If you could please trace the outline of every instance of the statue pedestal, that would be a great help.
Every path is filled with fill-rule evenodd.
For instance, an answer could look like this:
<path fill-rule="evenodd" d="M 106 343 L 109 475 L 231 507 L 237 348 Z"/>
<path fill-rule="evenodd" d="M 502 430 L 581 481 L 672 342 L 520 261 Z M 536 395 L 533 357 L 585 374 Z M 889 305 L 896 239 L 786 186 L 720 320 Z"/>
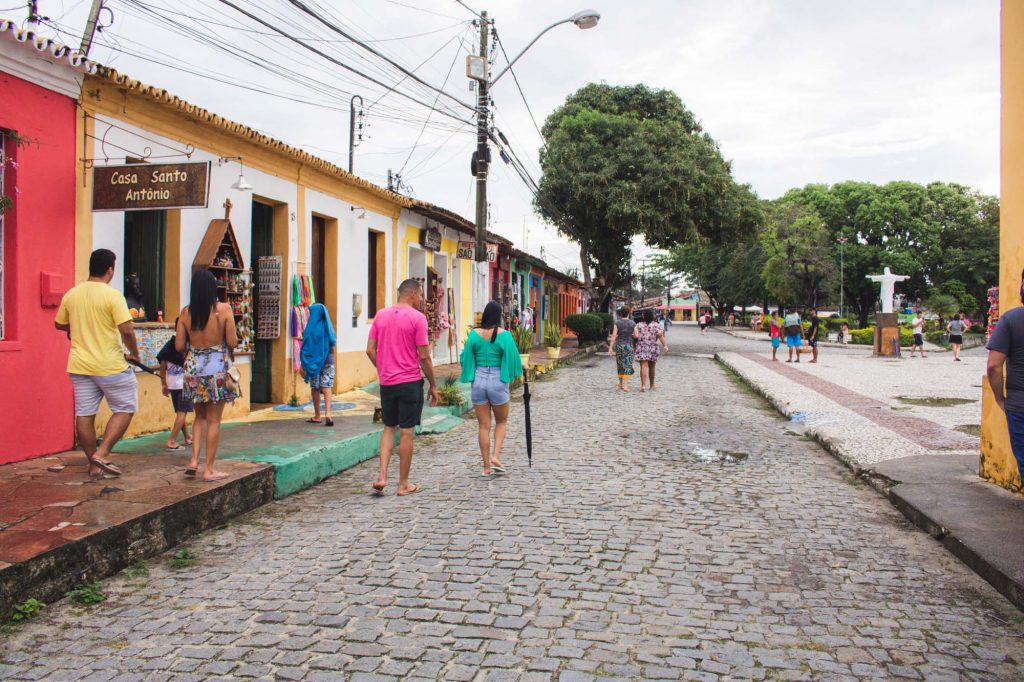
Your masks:
<path fill-rule="evenodd" d="M 898 344 L 899 334 L 898 315 L 895 313 L 876 313 L 876 324 L 874 338 L 874 356 L 891 357 L 896 355 L 896 344 Z"/>

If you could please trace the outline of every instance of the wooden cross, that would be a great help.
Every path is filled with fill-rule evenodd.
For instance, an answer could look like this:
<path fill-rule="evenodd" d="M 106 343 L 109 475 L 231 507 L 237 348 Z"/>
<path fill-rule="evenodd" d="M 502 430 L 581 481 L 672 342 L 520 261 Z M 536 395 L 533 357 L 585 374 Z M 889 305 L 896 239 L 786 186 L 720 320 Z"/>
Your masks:
<path fill-rule="evenodd" d="M 230 214 L 233 204 L 229 197 L 222 206 L 225 208 L 225 220 L 228 221 L 230 220 Z"/>

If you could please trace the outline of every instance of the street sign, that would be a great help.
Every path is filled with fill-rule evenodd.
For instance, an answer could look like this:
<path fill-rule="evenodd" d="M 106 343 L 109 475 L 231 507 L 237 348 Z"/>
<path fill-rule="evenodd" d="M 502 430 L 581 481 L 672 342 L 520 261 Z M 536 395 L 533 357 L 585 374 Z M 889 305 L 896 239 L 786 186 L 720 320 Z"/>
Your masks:
<path fill-rule="evenodd" d="M 125 211 L 180 208 L 204 208 L 208 205 L 210 162 L 173 164 L 130 164 L 95 167 L 93 175 L 93 211 Z"/>
<path fill-rule="evenodd" d="M 456 255 L 458 259 L 475 260 L 475 241 L 459 241 Z M 496 262 L 498 255 L 498 248 L 496 244 L 487 243 L 486 247 L 487 251 L 487 262 Z"/>

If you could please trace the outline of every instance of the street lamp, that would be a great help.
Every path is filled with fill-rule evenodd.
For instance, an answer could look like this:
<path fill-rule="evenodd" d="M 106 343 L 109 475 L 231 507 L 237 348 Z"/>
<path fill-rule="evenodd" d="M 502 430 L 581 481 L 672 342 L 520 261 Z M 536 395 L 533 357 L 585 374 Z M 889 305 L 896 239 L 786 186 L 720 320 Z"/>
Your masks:
<path fill-rule="evenodd" d="M 848 241 L 848 237 L 840 237 L 836 239 L 840 246 L 841 272 L 840 306 L 840 318 L 843 318 L 843 310 L 844 278 L 844 246 Z"/>
<path fill-rule="evenodd" d="M 480 262 L 486 261 L 486 225 L 487 219 L 486 196 L 489 161 L 488 136 L 489 106 L 489 88 L 495 83 L 546 33 L 557 26 L 571 22 L 581 29 L 591 29 L 599 23 L 600 14 L 593 10 L 582 10 L 563 20 L 553 23 L 539 33 L 501 70 L 491 79 L 487 74 L 489 33 L 490 22 L 486 11 L 479 13 L 480 39 L 480 54 L 467 56 L 467 76 L 478 81 L 477 116 L 477 149 L 474 156 L 476 183 L 476 206 L 475 261 Z"/>

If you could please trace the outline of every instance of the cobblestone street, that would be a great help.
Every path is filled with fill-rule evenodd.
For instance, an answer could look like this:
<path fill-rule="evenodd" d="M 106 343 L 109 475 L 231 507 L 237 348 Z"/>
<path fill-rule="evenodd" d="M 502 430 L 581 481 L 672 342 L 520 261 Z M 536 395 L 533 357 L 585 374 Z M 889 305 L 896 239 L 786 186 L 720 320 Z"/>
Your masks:
<path fill-rule="evenodd" d="M 0 679 L 189 680 L 250 678 L 324 680 L 449 679 L 453 680 L 726 679 L 831 679 L 1024 680 L 1024 618 L 1004 598 L 922 532 L 704 354 L 719 350 L 759 350 L 765 345 L 677 326 L 668 333 L 672 353 L 658 363 L 657 392 L 616 392 L 613 358 L 596 355 L 533 384 L 534 466 L 526 468 L 521 398 L 516 398 L 506 450 L 507 476 L 481 479 L 474 421 L 445 435 L 418 438 L 412 479 L 425 487 L 415 496 L 375 498 L 368 494 L 378 462 L 371 460 L 303 492 L 266 506 L 185 544 L 197 560 L 193 567 L 171 570 L 164 557 L 101 584 L 107 601 L 90 608 L 62 601 L 2 637 Z"/>

